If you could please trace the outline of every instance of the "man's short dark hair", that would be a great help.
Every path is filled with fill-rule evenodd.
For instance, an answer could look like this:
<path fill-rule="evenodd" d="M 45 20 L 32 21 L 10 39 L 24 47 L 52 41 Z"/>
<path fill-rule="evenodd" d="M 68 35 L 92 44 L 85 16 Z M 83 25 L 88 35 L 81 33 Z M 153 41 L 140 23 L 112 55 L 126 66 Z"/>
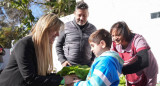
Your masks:
<path fill-rule="evenodd" d="M 88 7 L 87 3 L 86 3 L 83 1 L 79 1 L 78 3 L 77 1 L 76 8 L 77 9 L 88 9 Z"/>

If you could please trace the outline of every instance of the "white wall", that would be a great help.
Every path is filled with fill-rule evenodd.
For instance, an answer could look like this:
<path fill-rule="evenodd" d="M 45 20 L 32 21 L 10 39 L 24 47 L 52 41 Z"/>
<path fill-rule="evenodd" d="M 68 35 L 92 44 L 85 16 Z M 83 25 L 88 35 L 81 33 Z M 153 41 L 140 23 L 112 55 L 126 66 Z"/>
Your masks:
<path fill-rule="evenodd" d="M 160 0 L 83 0 L 88 3 L 89 7 L 89 22 L 90 22 L 95 25 L 98 29 L 103 28 L 110 30 L 111 25 L 118 21 L 122 21 L 121 20 L 125 21 L 133 32 L 138 33 L 144 36 L 146 39 L 151 48 L 151 49 L 157 60 L 159 67 L 160 65 L 160 45 L 160 41 L 158 41 L 160 36 L 159 37 L 160 29 L 160 18 L 155 19 L 151 19 L 151 13 L 160 11 Z M 66 22 L 73 19 L 73 15 L 71 15 L 66 18 L 62 18 L 63 21 Z M 158 82 L 160 82 L 160 73 L 158 76 Z M 56 56 L 55 58 L 57 58 Z M 160 69 L 159 70 L 160 72 Z"/>
<path fill-rule="evenodd" d="M 98 29 L 103 28 L 110 30 L 111 25 L 118 21 L 122 21 L 121 20 L 125 21 L 133 32 L 141 34 L 145 37 L 150 46 L 152 51 L 156 58 L 159 66 L 160 66 L 160 41 L 158 41 L 160 36 L 159 37 L 160 29 L 160 18 L 155 19 L 151 19 L 151 15 L 150 14 L 154 12 L 159 12 L 160 10 L 160 0 L 83 0 L 88 3 L 89 7 L 90 16 L 89 17 L 89 22 L 93 23 Z M 160 73 L 158 76 L 158 82 L 160 82 Z M 159 70 L 160 72 L 160 69 Z"/>

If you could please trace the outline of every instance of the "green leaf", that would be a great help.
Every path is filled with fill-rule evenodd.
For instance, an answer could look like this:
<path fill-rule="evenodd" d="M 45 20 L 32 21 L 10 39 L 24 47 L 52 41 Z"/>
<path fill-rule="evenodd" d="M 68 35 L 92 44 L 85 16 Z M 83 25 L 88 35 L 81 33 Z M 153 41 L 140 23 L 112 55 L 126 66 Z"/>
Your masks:
<path fill-rule="evenodd" d="M 83 80 L 85 80 L 89 72 L 90 68 L 89 66 L 85 65 L 74 65 L 76 66 L 63 67 L 62 70 L 57 73 L 57 75 L 63 76 L 75 74 L 77 77 Z"/>
<path fill-rule="evenodd" d="M 126 83 L 125 77 L 122 73 L 119 78 L 120 78 L 120 81 L 118 86 L 127 86 L 125 85 Z"/>
<path fill-rule="evenodd" d="M 22 3 L 27 4 L 28 4 L 28 0 L 22 0 Z"/>

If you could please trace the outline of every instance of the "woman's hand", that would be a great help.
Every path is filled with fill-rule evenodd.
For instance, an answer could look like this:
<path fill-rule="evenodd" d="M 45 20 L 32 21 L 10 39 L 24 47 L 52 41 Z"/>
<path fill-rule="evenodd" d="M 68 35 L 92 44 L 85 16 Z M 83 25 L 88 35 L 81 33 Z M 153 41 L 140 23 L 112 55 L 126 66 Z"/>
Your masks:
<path fill-rule="evenodd" d="M 68 76 L 64 76 L 65 84 L 68 86 L 73 86 L 75 82 L 77 82 L 81 80 L 75 75 L 66 75 Z"/>

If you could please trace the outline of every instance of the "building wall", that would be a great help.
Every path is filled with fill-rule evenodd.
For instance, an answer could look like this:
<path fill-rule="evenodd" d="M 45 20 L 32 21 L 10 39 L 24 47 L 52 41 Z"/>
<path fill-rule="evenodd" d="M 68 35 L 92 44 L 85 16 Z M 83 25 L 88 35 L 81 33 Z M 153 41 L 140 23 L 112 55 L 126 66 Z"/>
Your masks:
<path fill-rule="evenodd" d="M 111 25 L 118 21 L 125 21 L 128 25 L 131 30 L 136 33 L 143 35 L 147 41 L 150 46 L 152 51 L 155 56 L 159 66 L 160 66 L 160 42 L 159 38 L 160 28 L 160 18 L 151 19 L 151 13 L 156 12 L 160 12 L 160 0 L 83 0 L 88 3 L 89 7 L 89 22 L 93 23 L 98 29 L 103 28 L 110 30 Z M 160 82 L 160 73 L 158 76 L 158 82 Z M 159 70 L 160 72 L 160 69 Z"/>

